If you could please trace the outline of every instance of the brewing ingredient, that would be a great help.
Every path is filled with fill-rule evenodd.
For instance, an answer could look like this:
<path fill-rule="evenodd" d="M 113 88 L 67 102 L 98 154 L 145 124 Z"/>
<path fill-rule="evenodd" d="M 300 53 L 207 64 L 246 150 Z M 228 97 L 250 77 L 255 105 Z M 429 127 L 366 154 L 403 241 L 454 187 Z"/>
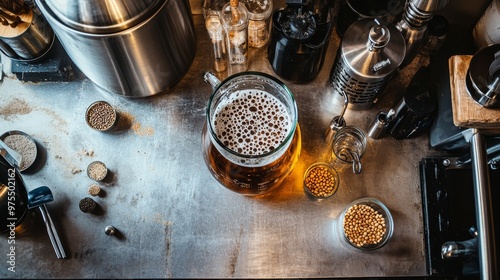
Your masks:
<path fill-rule="evenodd" d="M 96 185 L 97 184 L 93 184 L 89 187 L 88 192 L 89 194 L 93 196 L 98 196 L 101 191 L 101 190 L 100 186 Z"/>
<path fill-rule="evenodd" d="M 90 163 L 87 169 L 87 173 L 88 175 L 92 180 L 99 181 L 103 180 L 106 177 L 107 173 L 107 168 L 105 164 L 99 161 L 95 161 Z"/>
<path fill-rule="evenodd" d="M 307 174 L 305 181 L 305 185 L 309 192 L 315 196 L 320 197 L 326 197 L 332 194 L 336 189 L 336 179 L 334 175 L 327 167 L 321 166 L 316 166 L 311 169 Z"/>
<path fill-rule="evenodd" d="M 344 218 L 344 231 L 346 236 L 352 244 L 358 247 L 361 247 L 365 245 L 374 245 L 381 242 L 386 232 L 386 221 L 382 214 L 381 214 L 370 206 L 358 204 L 350 207 L 346 212 Z"/>
<path fill-rule="evenodd" d="M 88 124 L 93 128 L 98 130 L 103 131 L 107 130 L 114 126 L 116 119 L 116 113 L 112 106 L 106 102 L 100 101 L 93 104 L 88 108 L 87 113 L 86 119 Z"/>
<path fill-rule="evenodd" d="M 92 198 L 88 197 L 84 198 L 85 199 L 80 200 L 79 205 L 80 210 L 85 213 L 92 213 L 96 210 L 97 206 L 97 204 Z"/>
<path fill-rule="evenodd" d="M 10 148 L 19 153 L 22 157 L 21 161 L 19 164 L 19 170 L 22 171 L 26 169 L 32 165 L 36 158 L 37 154 L 37 149 L 36 145 L 33 140 L 26 136 L 21 134 L 12 134 L 14 135 L 9 135 L 4 138 L 4 143 Z"/>

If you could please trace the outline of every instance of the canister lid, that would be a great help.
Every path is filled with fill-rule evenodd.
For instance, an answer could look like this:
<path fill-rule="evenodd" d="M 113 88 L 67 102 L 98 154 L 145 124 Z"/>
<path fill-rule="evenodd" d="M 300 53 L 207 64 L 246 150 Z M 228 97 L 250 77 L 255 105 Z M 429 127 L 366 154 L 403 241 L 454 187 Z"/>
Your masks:
<path fill-rule="evenodd" d="M 308 7 L 301 5 L 289 5 L 286 9 L 280 12 L 281 14 L 278 21 L 285 36 L 289 39 L 301 41 L 305 41 L 310 39 L 314 34 L 316 30 L 316 20 L 313 13 L 306 8 Z"/>
<path fill-rule="evenodd" d="M 362 19 L 351 25 L 346 31 L 341 43 L 341 52 L 344 60 L 359 76 L 378 77 L 383 77 L 389 75 L 400 66 L 405 56 L 406 50 L 404 38 L 399 31 L 393 24 L 380 20 L 366 19 Z"/>
<path fill-rule="evenodd" d="M 271 0 L 244 0 L 245 6 L 247 8 L 249 15 L 249 19 L 252 20 L 264 20 L 268 18 L 271 14 L 273 10 L 273 1 Z"/>

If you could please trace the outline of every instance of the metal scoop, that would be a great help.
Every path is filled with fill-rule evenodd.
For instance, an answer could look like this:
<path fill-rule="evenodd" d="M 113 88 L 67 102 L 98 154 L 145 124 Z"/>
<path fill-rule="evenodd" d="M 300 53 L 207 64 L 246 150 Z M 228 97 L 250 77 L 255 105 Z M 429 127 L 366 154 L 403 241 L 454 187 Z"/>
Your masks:
<path fill-rule="evenodd" d="M 22 159 L 22 156 L 18 153 L 9 147 L 1 140 L 0 141 L 0 156 L 4 157 L 7 162 L 12 166 L 16 168 L 18 168 L 20 163 Z"/>
<path fill-rule="evenodd" d="M 31 209 L 37 207 L 39 208 L 43 219 L 51 242 L 54 248 L 57 258 L 62 259 L 66 257 L 65 252 L 60 240 L 56 229 L 47 208 L 45 204 L 49 202 L 53 201 L 53 196 L 51 190 L 46 186 L 42 186 L 33 190 L 28 193 L 28 208 Z"/>

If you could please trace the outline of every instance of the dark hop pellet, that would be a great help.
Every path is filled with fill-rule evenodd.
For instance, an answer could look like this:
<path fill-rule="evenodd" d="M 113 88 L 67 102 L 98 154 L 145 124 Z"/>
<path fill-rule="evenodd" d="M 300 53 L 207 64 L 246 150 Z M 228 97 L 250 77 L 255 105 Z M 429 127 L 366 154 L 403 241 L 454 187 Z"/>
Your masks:
<path fill-rule="evenodd" d="M 97 204 L 92 198 L 88 197 L 84 198 L 85 199 L 80 200 L 79 205 L 80 210 L 85 213 L 92 213 L 96 210 L 97 206 Z"/>

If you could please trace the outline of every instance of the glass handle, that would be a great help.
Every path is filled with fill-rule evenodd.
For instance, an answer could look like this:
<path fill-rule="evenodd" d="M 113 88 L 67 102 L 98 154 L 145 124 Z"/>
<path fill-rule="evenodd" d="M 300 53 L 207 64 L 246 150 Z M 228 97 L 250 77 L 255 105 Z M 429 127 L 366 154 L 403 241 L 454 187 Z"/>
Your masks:
<path fill-rule="evenodd" d="M 353 172 L 356 174 L 360 174 L 362 170 L 362 166 L 360 160 L 360 159 L 357 153 L 354 153 L 350 150 L 348 150 L 351 156 L 352 160 L 352 164 Z"/>

